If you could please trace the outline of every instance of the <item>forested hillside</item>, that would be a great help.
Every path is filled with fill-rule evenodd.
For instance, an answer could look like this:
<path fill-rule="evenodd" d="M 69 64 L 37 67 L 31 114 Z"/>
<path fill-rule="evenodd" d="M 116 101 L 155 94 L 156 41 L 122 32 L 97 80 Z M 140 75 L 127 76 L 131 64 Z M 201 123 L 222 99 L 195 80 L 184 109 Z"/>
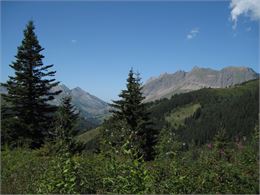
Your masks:
<path fill-rule="evenodd" d="M 255 79 L 229 88 L 216 89 L 206 88 L 191 92 L 175 95 L 168 99 L 167 98 L 146 104 L 150 113 L 154 126 L 154 127 L 159 134 L 161 130 L 166 127 L 168 132 L 173 132 L 178 135 L 180 140 L 188 145 L 194 143 L 197 145 L 202 145 L 211 142 L 219 129 L 225 129 L 227 135 L 230 140 L 233 140 L 238 137 L 242 138 L 250 135 L 254 129 L 259 123 L 258 112 L 259 114 L 259 79 Z M 82 134 L 80 140 L 86 142 L 92 141 L 92 134 L 86 133 L 86 135 Z M 81 139 L 88 134 L 89 135 L 87 140 Z M 94 138 L 97 139 L 97 130 L 92 131 L 96 133 Z"/>
<path fill-rule="evenodd" d="M 201 145 L 210 142 L 216 134 L 219 129 L 224 128 L 226 131 L 229 138 L 248 136 L 254 128 L 259 122 L 258 114 L 259 110 L 259 79 L 246 82 L 245 83 L 228 88 L 218 89 L 214 89 L 206 88 L 192 92 L 172 96 L 172 99 L 165 99 L 158 101 L 149 104 L 151 115 L 155 124 L 156 124 L 158 130 L 166 126 L 180 136 L 183 141 L 189 143 L 193 141 L 197 144 Z M 193 107 L 192 112 L 182 116 L 183 120 L 181 124 L 176 127 L 175 123 L 178 122 L 178 109 L 191 108 Z M 194 105 L 196 105 L 194 111 Z"/>

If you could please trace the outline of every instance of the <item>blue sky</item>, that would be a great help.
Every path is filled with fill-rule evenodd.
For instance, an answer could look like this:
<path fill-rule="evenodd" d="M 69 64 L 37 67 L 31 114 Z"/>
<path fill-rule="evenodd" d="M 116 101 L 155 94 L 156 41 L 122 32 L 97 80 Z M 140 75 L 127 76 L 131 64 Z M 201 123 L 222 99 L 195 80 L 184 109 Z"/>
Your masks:
<path fill-rule="evenodd" d="M 157 76 L 165 72 L 171 73 L 180 70 L 190 71 L 193 66 L 208 67 L 218 70 L 226 66 L 249 66 L 259 73 L 259 63 L 258 59 L 259 47 L 259 21 L 251 15 L 241 13 L 236 10 L 231 14 L 230 1 L 174 2 L 87 2 L 83 1 L 77 2 L 68 1 L 60 2 L 10 2 L 1 2 L 1 36 L 2 40 L 1 59 L 1 82 L 6 81 L 9 75 L 14 73 L 8 65 L 12 62 L 23 37 L 23 31 L 28 20 L 34 20 L 39 41 L 44 48 L 44 64 L 54 64 L 54 69 L 58 71 L 55 78 L 71 88 L 78 86 L 94 95 L 107 101 L 115 99 L 121 90 L 125 88 L 125 82 L 128 72 L 131 67 L 140 72 L 144 83 L 150 76 Z M 239 7 L 234 7 L 241 11 Z"/>

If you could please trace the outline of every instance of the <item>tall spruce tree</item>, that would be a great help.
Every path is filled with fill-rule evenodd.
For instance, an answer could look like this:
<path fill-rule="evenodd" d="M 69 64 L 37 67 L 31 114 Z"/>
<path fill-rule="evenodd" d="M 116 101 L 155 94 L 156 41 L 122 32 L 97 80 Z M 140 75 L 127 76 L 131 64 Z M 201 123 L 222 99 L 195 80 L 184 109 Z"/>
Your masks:
<path fill-rule="evenodd" d="M 60 106 L 56 114 L 55 119 L 55 127 L 54 135 L 56 139 L 58 139 L 62 140 L 66 142 L 71 142 L 71 141 L 75 136 L 78 132 L 75 128 L 75 125 L 78 119 L 79 114 L 71 103 L 71 97 L 69 96 L 67 96 L 63 98 Z"/>
<path fill-rule="evenodd" d="M 127 89 L 122 91 L 118 96 L 122 99 L 112 102 L 114 103 L 110 105 L 114 108 L 111 112 L 115 115 L 112 116 L 117 120 L 117 119 L 125 121 L 130 129 L 131 133 L 131 141 L 134 147 L 136 147 L 141 155 L 143 155 L 145 160 L 149 160 L 153 159 L 154 155 L 154 147 L 156 140 L 156 136 L 155 131 L 152 127 L 152 124 L 149 117 L 149 113 L 147 111 L 146 106 L 143 102 L 144 98 L 141 91 L 142 89 L 141 79 L 139 75 L 134 73 L 132 68 L 129 73 L 127 81 L 127 86 L 126 84 Z"/>
<path fill-rule="evenodd" d="M 71 103 L 71 97 L 69 96 L 65 96 L 62 100 L 61 104 L 58 110 L 55 115 L 54 126 L 52 133 L 50 137 L 50 142 L 45 146 L 49 147 L 50 152 L 58 153 L 66 151 L 72 153 L 80 152 L 84 149 L 85 145 L 80 142 L 76 142 L 75 136 L 78 134 L 78 130 L 74 127 L 78 121 L 79 117 L 79 113 Z"/>
<path fill-rule="evenodd" d="M 17 121 L 9 129 L 12 133 L 12 142 L 22 142 L 26 141 L 29 146 L 33 148 L 41 146 L 44 140 L 44 138 L 48 133 L 53 116 L 53 113 L 56 111 L 57 107 L 49 104 L 48 101 L 53 100 L 55 95 L 59 94 L 62 91 L 53 91 L 51 89 L 60 83 L 55 81 L 52 77 L 55 76 L 56 71 L 48 71 L 54 65 L 44 65 L 42 61 L 44 57 L 41 53 L 44 49 L 40 45 L 34 31 L 35 27 L 32 21 L 29 21 L 25 30 L 24 31 L 24 38 L 21 45 L 18 49 L 17 55 L 15 57 L 16 59 L 10 66 L 15 72 L 14 76 L 9 76 L 9 80 L 3 86 L 7 88 L 8 94 L 3 96 L 4 100 L 8 103 L 9 111 L 8 118 Z M 5 122 L 11 121 L 9 119 Z"/>

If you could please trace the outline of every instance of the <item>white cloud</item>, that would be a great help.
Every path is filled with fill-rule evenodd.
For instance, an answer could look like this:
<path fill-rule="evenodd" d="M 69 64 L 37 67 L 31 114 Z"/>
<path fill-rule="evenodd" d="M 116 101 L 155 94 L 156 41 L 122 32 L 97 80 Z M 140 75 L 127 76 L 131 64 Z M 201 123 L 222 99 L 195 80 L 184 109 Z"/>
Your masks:
<path fill-rule="evenodd" d="M 72 38 L 71 43 L 75 44 L 76 42 L 77 44 L 77 40 L 73 39 Z"/>
<path fill-rule="evenodd" d="M 231 10 L 231 19 L 234 23 L 233 28 L 236 28 L 237 23 L 239 15 L 244 15 L 248 17 L 250 17 L 251 20 L 260 20 L 260 0 L 231 0 L 230 6 Z"/>
<path fill-rule="evenodd" d="M 199 28 L 193 28 L 187 35 L 187 39 L 192 39 L 196 37 L 199 32 Z"/>

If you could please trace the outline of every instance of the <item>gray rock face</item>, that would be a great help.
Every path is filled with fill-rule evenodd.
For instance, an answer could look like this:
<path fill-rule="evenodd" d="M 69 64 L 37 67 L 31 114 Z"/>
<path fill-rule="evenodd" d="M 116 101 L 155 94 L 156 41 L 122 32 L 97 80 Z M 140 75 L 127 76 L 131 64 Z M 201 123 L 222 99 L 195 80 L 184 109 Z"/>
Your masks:
<path fill-rule="evenodd" d="M 182 93 L 199 89 L 207 87 L 216 88 L 222 88 L 230 86 L 244 82 L 250 80 L 258 78 L 259 76 L 253 69 L 245 67 L 226 67 L 219 71 L 208 68 L 204 68 L 194 67 L 190 72 L 178 71 L 172 74 L 165 73 L 156 78 L 156 76 L 148 80 L 145 84 L 143 88 L 143 93 L 146 98 L 145 102 L 151 101 L 159 99 L 166 97 L 171 97 L 171 95 L 178 93 Z"/>
<path fill-rule="evenodd" d="M 67 96 L 71 96 L 72 98 L 72 103 L 80 112 L 84 117 L 89 118 L 98 118 L 103 116 L 104 115 L 108 114 L 109 110 L 109 106 L 107 103 L 100 99 L 90 94 L 79 87 L 74 88 L 70 90 L 69 88 L 64 85 L 60 85 L 56 87 L 51 90 L 57 91 L 58 90 L 62 90 L 62 93 L 61 93 L 57 96 L 55 98 L 51 103 L 57 105 L 59 105 L 63 97 Z"/>
<path fill-rule="evenodd" d="M 52 91 L 56 91 L 63 90 L 60 94 L 55 97 L 55 99 L 50 102 L 50 104 L 59 105 L 60 105 L 61 102 L 63 97 L 67 96 L 71 96 L 72 98 L 72 104 L 77 108 L 75 109 L 79 110 L 81 115 L 86 118 L 90 118 L 97 119 L 97 121 L 102 120 L 102 117 L 108 114 L 110 108 L 108 104 L 102 100 L 90 94 L 82 89 L 78 87 L 74 88 L 75 89 L 70 89 L 66 86 L 63 84 L 57 86 L 52 89 Z M 6 94 L 8 93 L 6 88 L 2 86 L 0 86 L 0 94 Z"/>

